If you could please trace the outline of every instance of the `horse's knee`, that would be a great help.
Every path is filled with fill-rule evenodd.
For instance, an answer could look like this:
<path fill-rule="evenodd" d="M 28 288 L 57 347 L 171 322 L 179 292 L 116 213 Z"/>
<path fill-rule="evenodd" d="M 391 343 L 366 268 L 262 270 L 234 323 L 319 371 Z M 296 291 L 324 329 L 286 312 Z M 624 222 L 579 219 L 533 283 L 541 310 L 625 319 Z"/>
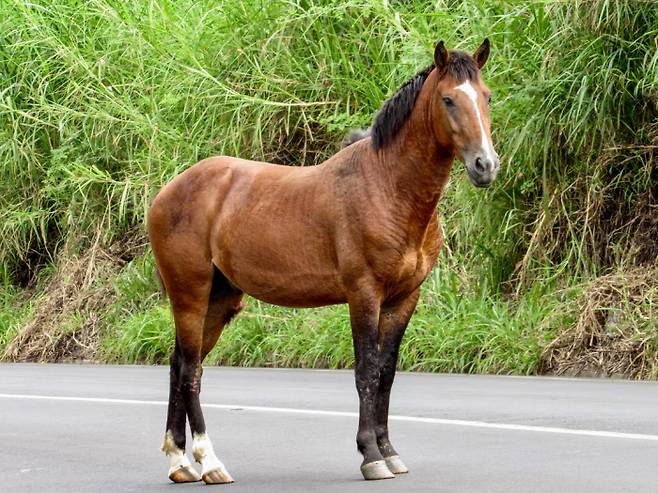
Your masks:
<path fill-rule="evenodd" d="M 200 390 L 202 371 L 202 366 L 198 360 L 183 360 L 181 363 L 180 374 L 181 386 L 182 390 L 186 393 L 192 392 L 197 394 Z"/>
<path fill-rule="evenodd" d="M 182 361 L 181 360 L 181 356 L 178 348 L 175 348 L 171 355 L 169 359 L 170 365 L 170 375 L 176 379 L 180 378 L 181 365 Z"/>

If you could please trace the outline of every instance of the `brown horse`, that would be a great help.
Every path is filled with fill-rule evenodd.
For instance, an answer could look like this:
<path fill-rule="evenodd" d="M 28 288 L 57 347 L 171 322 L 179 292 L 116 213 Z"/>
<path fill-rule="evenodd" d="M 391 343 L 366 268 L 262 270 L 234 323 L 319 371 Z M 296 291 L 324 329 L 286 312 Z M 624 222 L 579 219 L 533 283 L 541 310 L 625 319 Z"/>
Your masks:
<path fill-rule="evenodd" d="M 176 483 L 201 479 L 185 455 L 186 414 L 193 434 L 193 456 L 202 466 L 202 479 L 207 483 L 225 483 L 234 481 L 215 454 L 207 434 L 199 399 L 203 360 L 217 341 L 225 325 L 241 310 L 243 293 L 272 304 L 302 308 L 348 302 L 354 345 L 356 386 L 360 402 L 357 446 L 364 459 L 360 470 L 366 479 L 390 478 L 408 471 L 390 442 L 387 428 L 389 400 L 401 339 L 419 298 L 419 288 L 436 262 L 442 240 L 436 208 L 456 157 L 463 161 L 474 186 L 489 186 L 499 170 L 499 161 L 491 143 L 487 105 L 490 93 L 479 75 L 490 53 L 487 39 L 472 56 L 463 52 L 446 50 L 442 41 L 436 46 L 433 65 L 417 74 L 383 105 L 368 132 L 323 163 L 312 167 L 289 167 L 228 157 L 213 157 L 195 164 L 164 187 L 153 201 L 148 218 L 149 235 L 161 279 L 170 298 L 176 327 L 176 344 L 171 360 L 169 406 L 163 450 L 170 458 L 169 478 Z"/>

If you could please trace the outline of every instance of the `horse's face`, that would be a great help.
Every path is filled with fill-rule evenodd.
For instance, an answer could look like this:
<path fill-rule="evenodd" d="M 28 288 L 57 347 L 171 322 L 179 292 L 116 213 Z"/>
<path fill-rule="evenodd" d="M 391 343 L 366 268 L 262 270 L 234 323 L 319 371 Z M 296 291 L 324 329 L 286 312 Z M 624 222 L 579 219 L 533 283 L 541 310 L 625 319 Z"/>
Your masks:
<path fill-rule="evenodd" d="M 472 183 L 478 187 L 488 187 L 495 178 L 500 166 L 499 158 L 492 145 L 490 130 L 488 105 L 490 98 L 490 91 L 480 77 L 480 70 L 485 64 L 489 54 L 489 43 L 486 39 L 472 57 L 462 52 L 448 52 L 441 41 L 437 46 L 435 52 L 435 63 L 438 74 L 442 74 L 432 95 L 432 118 L 436 136 L 443 144 L 453 148 L 458 156 L 465 164 Z"/>

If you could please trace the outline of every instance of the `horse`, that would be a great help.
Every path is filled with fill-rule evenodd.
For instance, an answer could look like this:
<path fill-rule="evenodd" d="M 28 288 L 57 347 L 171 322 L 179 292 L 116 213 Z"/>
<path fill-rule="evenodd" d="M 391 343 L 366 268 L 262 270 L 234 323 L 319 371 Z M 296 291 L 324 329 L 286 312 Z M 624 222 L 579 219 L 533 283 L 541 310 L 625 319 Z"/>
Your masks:
<path fill-rule="evenodd" d="M 148 231 L 159 277 L 170 302 L 176 330 L 175 346 L 170 361 L 170 389 L 163 452 L 170 458 L 169 479 L 176 483 L 202 480 L 209 484 L 234 482 L 232 477 L 216 455 L 206 429 L 199 396 L 204 358 L 217 342 L 224 328 L 243 308 L 243 293 L 271 304 L 290 307 L 312 307 L 348 303 L 355 359 L 354 374 L 360 406 L 356 442 L 363 459 L 360 470 L 366 480 L 388 479 L 409 471 L 388 438 L 389 401 L 401 340 L 418 301 L 420 287 L 437 261 L 443 238 L 436 208 L 457 157 L 464 163 L 473 186 L 488 187 L 498 174 L 500 163 L 491 141 L 488 111 L 490 92 L 480 76 L 491 50 L 487 38 L 473 54 L 447 49 L 442 41 L 435 46 L 433 64 L 416 74 L 382 105 L 368 131 L 357 134 L 348 145 L 319 165 L 294 167 L 223 156 L 200 160 L 163 187 L 154 199 L 147 215 Z M 192 454 L 203 470 L 199 475 L 185 454 L 187 415 L 193 437 Z"/>

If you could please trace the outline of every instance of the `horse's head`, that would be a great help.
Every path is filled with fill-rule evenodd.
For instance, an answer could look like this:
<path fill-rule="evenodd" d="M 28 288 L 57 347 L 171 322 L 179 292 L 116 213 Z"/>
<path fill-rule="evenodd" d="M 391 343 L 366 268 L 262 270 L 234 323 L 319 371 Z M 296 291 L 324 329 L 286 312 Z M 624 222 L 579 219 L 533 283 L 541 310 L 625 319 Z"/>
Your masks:
<path fill-rule="evenodd" d="M 490 91 L 481 79 L 480 71 L 486 62 L 489 54 L 489 42 L 486 38 L 473 55 L 458 51 L 448 51 L 441 40 L 435 48 L 436 88 L 432 91 L 431 110 L 432 125 L 436 136 L 440 143 L 449 148 L 454 149 L 457 155 L 465 164 L 472 183 L 478 187 L 488 187 L 495 178 L 499 170 L 500 162 L 491 142 L 488 105 L 490 98 Z"/>

